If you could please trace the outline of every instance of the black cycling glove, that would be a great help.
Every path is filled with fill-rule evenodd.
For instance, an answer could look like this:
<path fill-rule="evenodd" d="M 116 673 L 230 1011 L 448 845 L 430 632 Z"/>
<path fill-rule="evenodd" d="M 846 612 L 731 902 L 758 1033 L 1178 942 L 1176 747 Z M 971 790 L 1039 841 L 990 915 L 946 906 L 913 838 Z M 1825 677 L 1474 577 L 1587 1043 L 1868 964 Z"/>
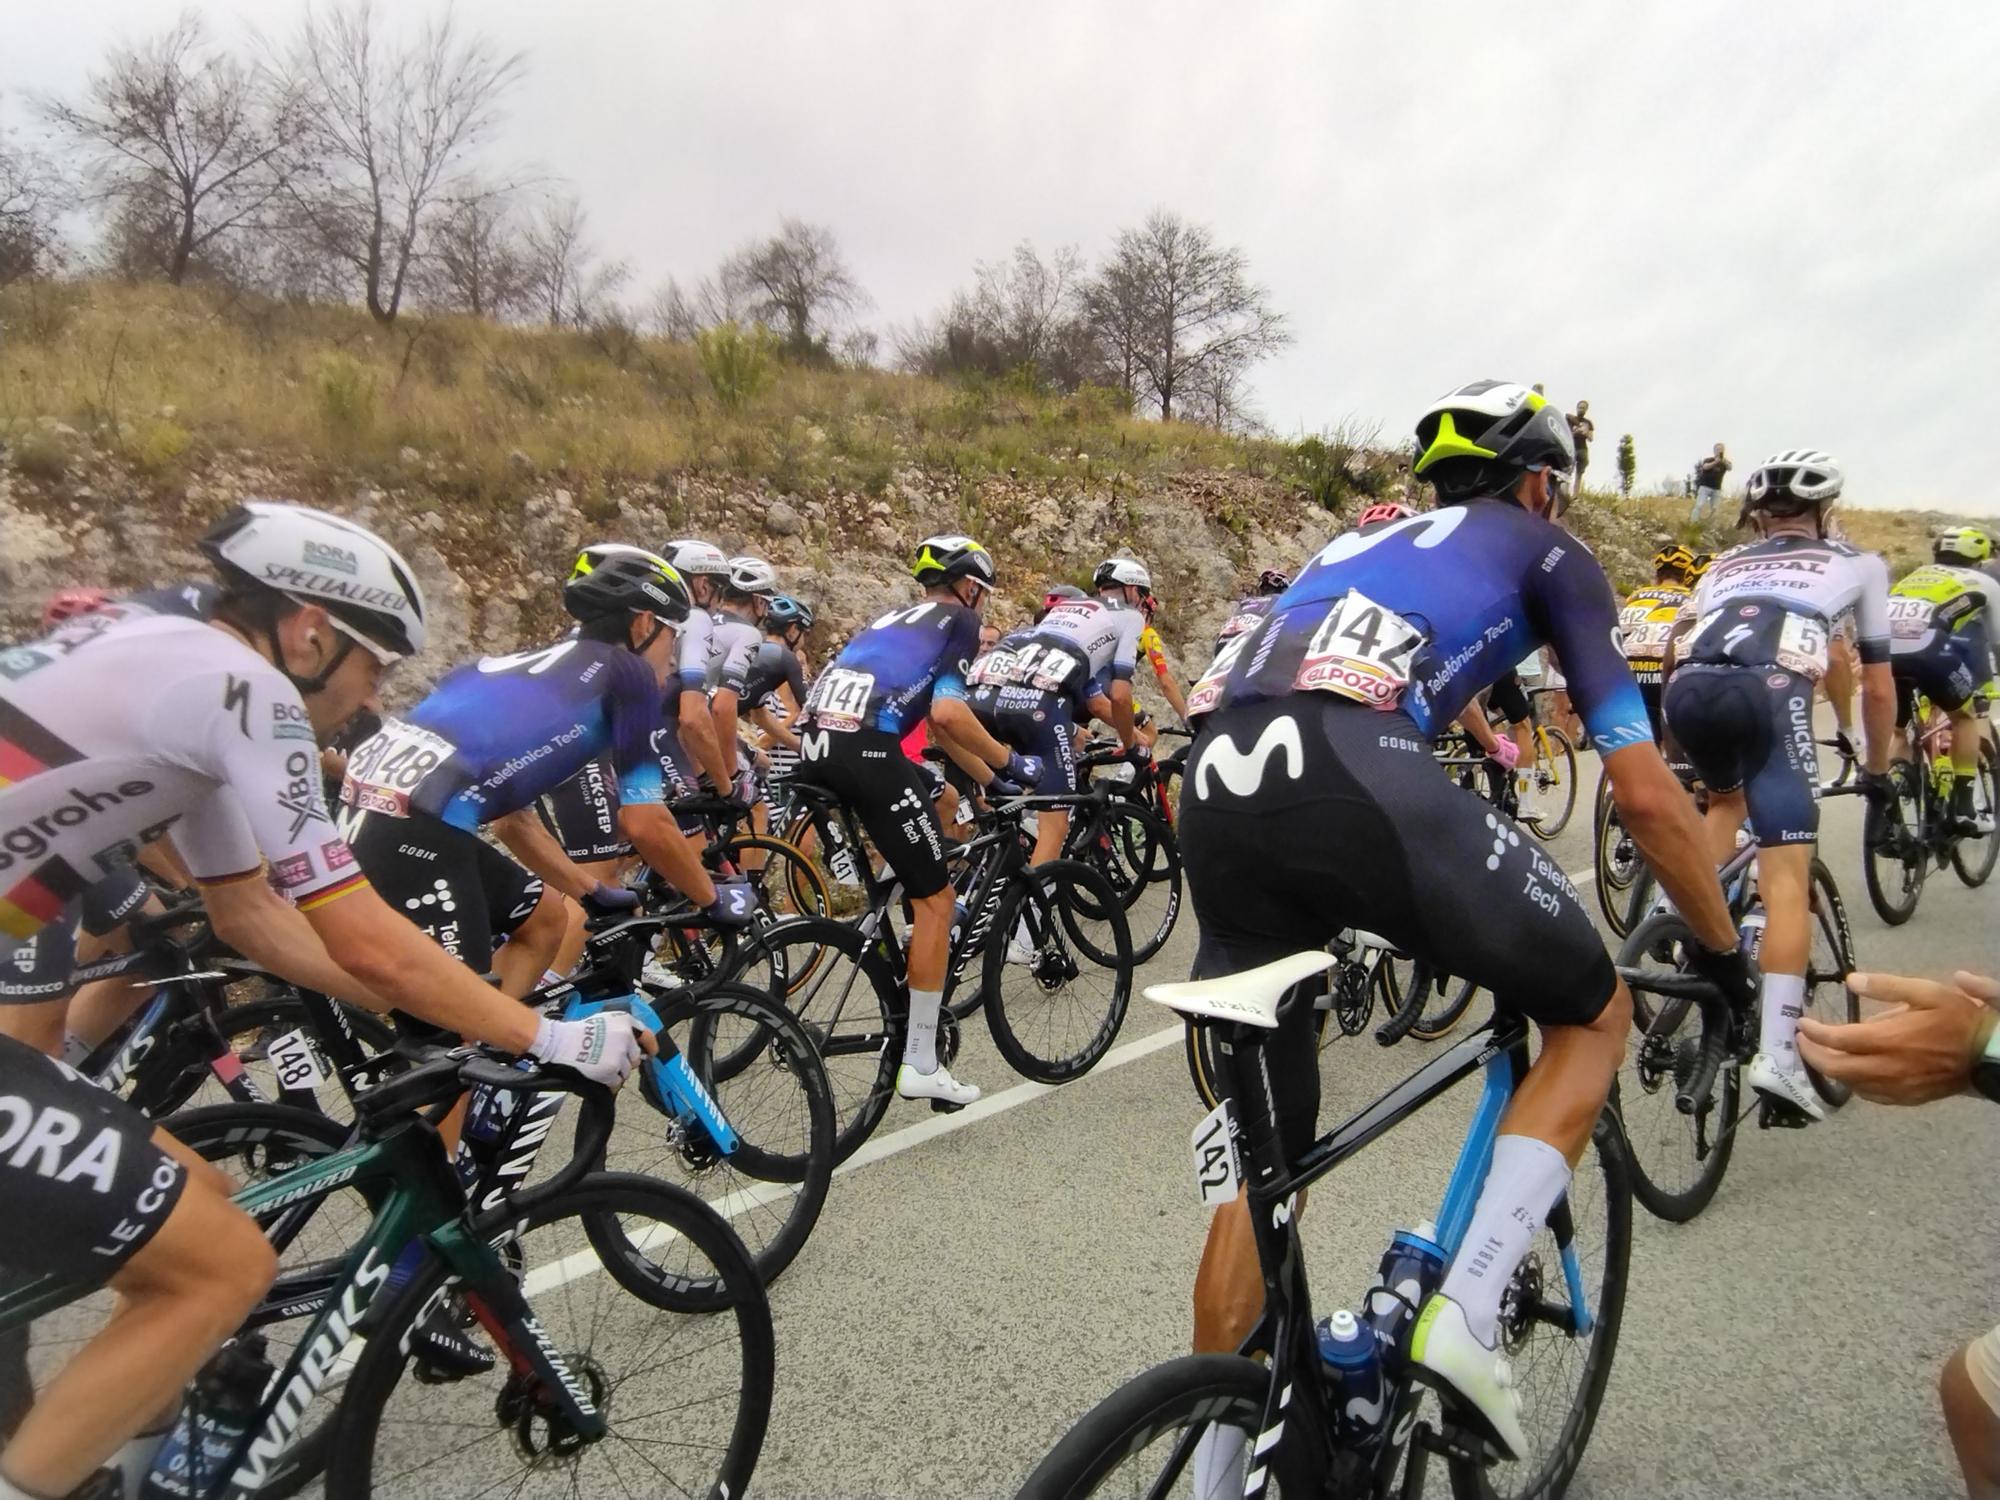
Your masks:
<path fill-rule="evenodd" d="M 1760 997 L 1760 976 L 1756 967 L 1741 946 L 1722 952 L 1707 949 L 1696 939 L 1689 943 L 1689 966 L 1696 974 L 1719 988 L 1735 1009 L 1757 1015 Z"/>

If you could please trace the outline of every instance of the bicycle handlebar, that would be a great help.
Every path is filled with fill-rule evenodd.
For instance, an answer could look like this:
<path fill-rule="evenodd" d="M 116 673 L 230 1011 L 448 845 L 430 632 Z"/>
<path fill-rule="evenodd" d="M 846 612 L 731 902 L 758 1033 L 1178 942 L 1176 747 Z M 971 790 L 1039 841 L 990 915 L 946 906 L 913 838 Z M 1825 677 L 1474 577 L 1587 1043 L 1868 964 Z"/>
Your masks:
<path fill-rule="evenodd" d="M 1719 987 L 1693 974 L 1669 974 L 1621 965 L 1616 971 L 1629 988 L 1666 997 L 1679 1004 L 1694 1003 L 1701 1017 L 1702 1033 L 1695 1063 L 1685 1083 L 1676 1089 L 1676 1110 L 1684 1115 L 1693 1115 L 1710 1093 L 1725 1056 L 1728 1037 L 1728 1004 Z"/>

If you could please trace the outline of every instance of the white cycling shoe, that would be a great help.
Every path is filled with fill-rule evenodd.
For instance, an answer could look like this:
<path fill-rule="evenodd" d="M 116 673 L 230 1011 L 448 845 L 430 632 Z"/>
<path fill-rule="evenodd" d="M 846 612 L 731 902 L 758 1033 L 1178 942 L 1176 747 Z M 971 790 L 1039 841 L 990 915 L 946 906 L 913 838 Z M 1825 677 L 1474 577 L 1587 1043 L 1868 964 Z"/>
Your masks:
<path fill-rule="evenodd" d="M 905 1099 L 928 1099 L 954 1108 L 963 1107 L 977 1101 L 983 1093 L 978 1086 L 957 1082 L 942 1064 L 931 1073 L 923 1073 L 905 1061 L 899 1068 L 896 1081 L 896 1094 Z"/>
<path fill-rule="evenodd" d="M 1521 1421 L 1522 1400 L 1514 1385 L 1510 1362 L 1504 1354 L 1481 1343 L 1469 1328 L 1462 1306 L 1442 1293 L 1434 1293 L 1426 1302 L 1414 1325 L 1409 1355 L 1414 1374 L 1456 1398 L 1460 1405 L 1483 1422 L 1486 1437 L 1505 1459 L 1518 1460 L 1531 1448 Z"/>
<path fill-rule="evenodd" d="M 1759 1051 L 1753 1059 L 1746 1074 L 1746 1082 L 1755 1091 L 1796 1109 L 1815 1121 L 1824 1121 L 1825 1113 L 1816 1091 L 1802 1066 L 1794 1070 L 1785 1069 L 1767 1053 Z"/>

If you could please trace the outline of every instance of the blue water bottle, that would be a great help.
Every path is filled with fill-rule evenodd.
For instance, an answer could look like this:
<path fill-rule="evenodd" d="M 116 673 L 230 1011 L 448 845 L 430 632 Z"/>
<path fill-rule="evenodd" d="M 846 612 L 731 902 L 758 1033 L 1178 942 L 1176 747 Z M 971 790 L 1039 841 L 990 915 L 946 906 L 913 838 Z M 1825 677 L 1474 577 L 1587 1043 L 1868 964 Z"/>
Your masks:
<path fill-rule="evenodd" d="M 1400 1339 L 1425 1300 L 1442 1282 L 1446 1257 L 1436 1238 L 1436 1225 L 1426 1219 L 1413 1230 L 1397 1230 L 1380 1263 L 1377 1280 L 1363 1303 L 1363 1319 L 1377 1339 L 1384 1360 L 1392 1362 L 1400 1357 Z"/>
<path fill-rule="evenodd" d="M 1328 1375 L 1332 1406 L 1341 1440 L 1350 1446 L 1364 1445 L 1379 1429 L 1386 1415 L 1380 1351 L 1374 1334 L 1349 1311 L 1342 1308 L 1321 1319 L 1316 1328 L 1319 1352 Z"/>

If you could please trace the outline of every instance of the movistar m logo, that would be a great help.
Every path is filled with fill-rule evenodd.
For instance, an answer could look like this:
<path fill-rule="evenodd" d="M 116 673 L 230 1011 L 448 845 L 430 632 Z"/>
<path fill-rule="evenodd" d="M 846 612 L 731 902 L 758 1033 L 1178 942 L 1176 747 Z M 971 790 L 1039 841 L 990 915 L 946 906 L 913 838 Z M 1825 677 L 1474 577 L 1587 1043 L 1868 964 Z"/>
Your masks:
<path fill-rule="evenodd" d="M 1282 753 L 1286 779 L 1297 780 L 1303 775 L 1303 748 L 1296 720 L 1287 715 L 1270 722 L 1247 754 L 1238 749 L 1232 736 L 1225 733 L 1213 740 L 1203 752 L 1195 771 L 1196 795 L 1204 801 L 1211 796 L 1212 779 L 1220 779 L 1231 795 L 1240 798 L 1249 796 L 1261 787 L 1273 754 Z"/>

